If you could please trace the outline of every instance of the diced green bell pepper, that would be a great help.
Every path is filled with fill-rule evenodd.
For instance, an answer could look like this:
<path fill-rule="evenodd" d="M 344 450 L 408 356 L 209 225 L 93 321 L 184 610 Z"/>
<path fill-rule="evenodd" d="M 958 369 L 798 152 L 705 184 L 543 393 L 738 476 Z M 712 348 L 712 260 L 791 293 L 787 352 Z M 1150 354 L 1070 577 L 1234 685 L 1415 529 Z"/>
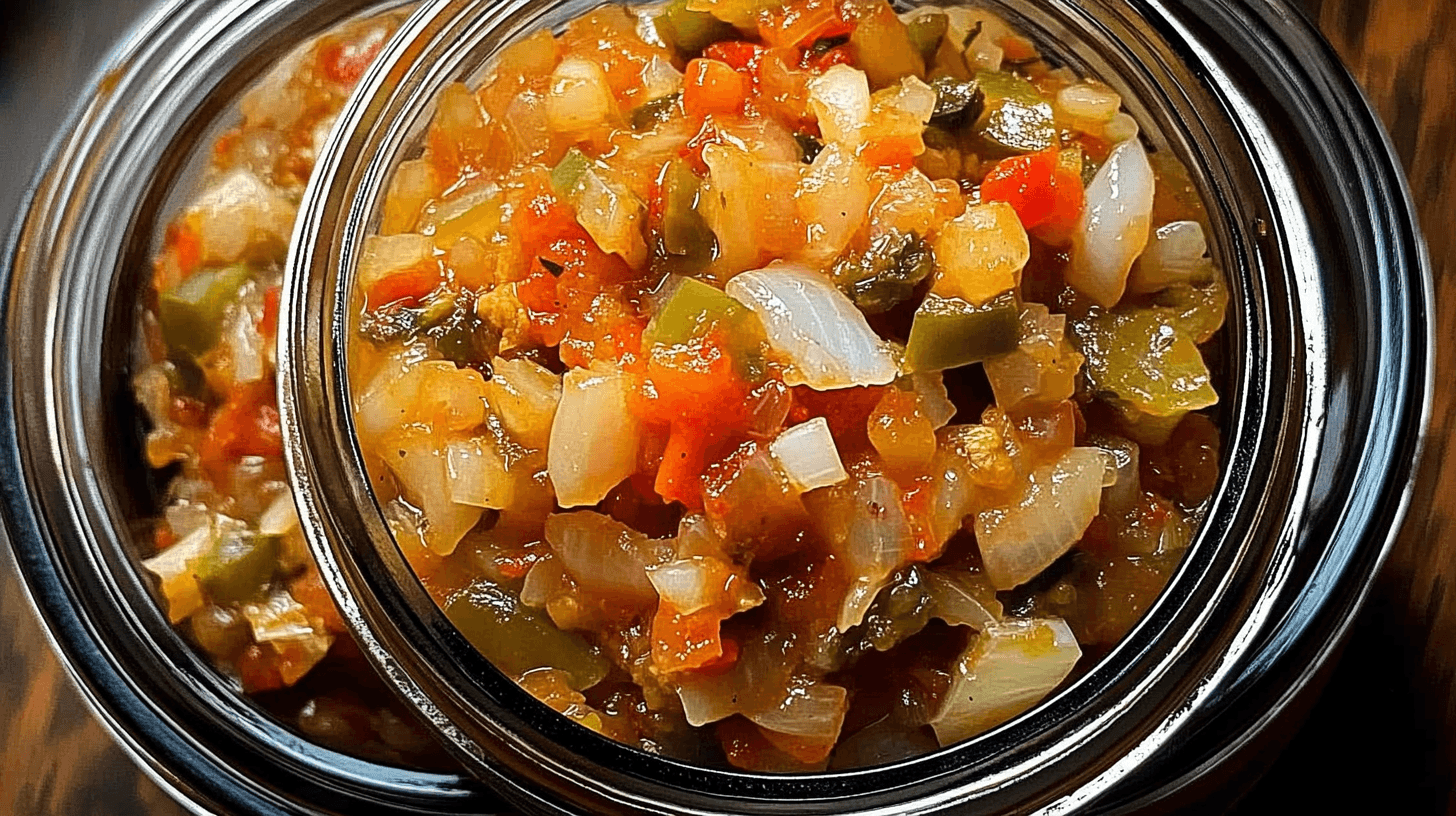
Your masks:
<path fill-rule="evenodd" d="M 672 0 L 655 22 L 657 32 L 662 39 L 685 57 L 694 57 L 713 43 L 739 37 L 737 29 L 708 13 L 691 11 L 687 7 L 687 0 Z"/>
<path fill-rule="evenodd" d="M 835 283 L 866 314 L 877 314 L 888 310 L 911 296 L 916 286 L 934 270 L 934 254 L 928 242 L 913 233 L 891 232 L 878 236 L 864 253 L 853 253 L 842 258 L 832 269 L 831 276 Z"/>
<path fill-rule="evenodd" d="M 198 560 L 193 568 L 196 579 L 209 599 L 218 604 L 241 603 L 258 595 L 271 579 L 277 565 L 281 543 L 278 536 L 228 532 L 218 537 L 211 549 Z"/>
<path fill-rule="evenodd" d="M 952 131 L 962 128 L 976 121 L 980 116 L 985 104 L 985 98 L 977 81 L 973 79 L 959 79 L 949 76 L 942 76 L 934 79 L 931 84 L 937 95 L 935 105 L 930 122 L 934 126 Z"/>
<path fill-rule="evenodd" d="M 553 189 L 556 195 L 564 199 L 569 199 L 573 197 L 576 189 L 582 178 L 592 165 L 592 160 L 576 147 L 570 148 L 551 172 L 551 181 Z"/>
<path fill-rule="evenodd" d="M 667 164 L 662 181 L 662 248 L 667 254 L 687 259 L 686 268 L 694 268 L 707 264 L 711 259 L 717 239 L 697 209 L 701 182 L 685 160 L 677 159 Z"/>
<path fill-rule="evenodd" d="M 503 672 L 517 678 L 534 669 L 554 668 L 566 672 L 574 689 L 583 690 L 594 686 L 606 676 L 609 668 L 607 660 L 595 651 L 578 635 L 558 629 L 544 613 L 523 604 L 514 593 L 485 578 L 478 578 L 469 587 L 452 598 L 445 607 L 447 617 L 477 650 Z"/>
<path fill-rule="evenodd" d="M 242 263 L 226 267 L 206 269 L 197 272 L 161 294 L 158 303 L 158 318 L 163 338 L 168 347 L 196 357 L 206 353 L 217 343 L 221 335 L 223 318 L 227 308 L 235 299 L 240 289 L 251 276 L 250 268 Z"/>
<path fill-rule="evenodd" d="M 714 324 L 732 325 L 745 319 L 751 314 L 743 305 L 713 285 L 691 278 L 683 278 L 652 319 L 644 332 L 643 339 L 647 344 L 676 345 L 686 343 Z"/>
<path fill-rule="evenodd" d="M 501 336 L 498 330 L 477 314 L 470 298 L 463 297 L 439 298 L 447 302 L 449 311 L 440 320 L 432 321 L 427 332 L 434 341 L 436 349 L 448 360 L 459 365 L 481 366 L 488 363 L 498 353 Z"/>
<path fill-rule="evenodd" d="M 681 97 L 681 93 L 675 93 L 648 102 L 634 109 L 630 116 L 630 122 L 634 131 L 640 132 L 650 130 L 656 125 L 670 120 L 677 108 Z"/>
<path fill-rule="evenodd" d="M 1052 106 L 1027 79 L 1008 72 L 977 71 L 976 80 L 984 96 L 984 110 L 977 123 L 977 129 L 984 152 L 994 156 L 1001 156 L 1042 151 L 1058 146 L 1058 133 L 1053 118 Z"/>
<path fill-rule="evenodd" d="M 1006 292 L 978 307 L 962 299 L 929 294 L 916 311 L 906 349 L 906 366 L 911 371 L 938 371 L 966 365 L 1015 350 L 1018 346 L 1020 329 L 1019 310 L 1013 293 Z"/>
<path fill-rule="evenodd" d="M 928 65 L 932 64 L 942 41 L 948 30 L 949 19 L 947 14 L 939 12 L 918 15 L 908 23 L 908 34 L 911 42 Z"/>

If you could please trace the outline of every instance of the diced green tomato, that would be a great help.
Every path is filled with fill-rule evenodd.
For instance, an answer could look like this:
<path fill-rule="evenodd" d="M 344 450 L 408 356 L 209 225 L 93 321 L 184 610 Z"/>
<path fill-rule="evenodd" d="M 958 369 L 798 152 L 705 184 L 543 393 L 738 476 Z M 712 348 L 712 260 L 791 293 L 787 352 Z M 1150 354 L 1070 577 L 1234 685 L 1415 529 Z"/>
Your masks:
<path fill-rule="evenodd" d="M 609 667 L 606 660 L 577 635 L 557 628 L 544 613 L 522 604 L 516 594 L 484 578 L 478 578 L 467 588 L 451 599 L 445 607 L 446 615 L 468 641 L 498 668 L 512 677 L 519 677 L 535 669 L 555 668 L 566 673 L 574 690 L 582 690 L 592 687 L 606 676 Z"/>
<path fill-rule="evenodd" d="M 743 305 L 712 285 L 693 278 L 684 278 L 655 315 L 644 332 L 644 344 L 679 345 L 687 342 L 715 323 L 732 324 L 743 320 L 751 314 Z"/>
<path fill-rule="evenodd" d="M 662 233 L 664 249 L 671 255 L 685 256 L 705 263 L 710 260 L 715 240 L 714 235 L 697 208 L 701 182 L 693 172 L 687 161 L 679 159 L 671 162 L 666 167 L 662 181 Z"/>
<path fill-rule="evenodd" d="M 962 299 L 928 295 L 915 313 L 906 351 L 906 366 L 911 371 L 936 371 L 962 366 L 1012 351 L 1017 347 L 1019 339 L 1019 311 L 1013 293 L 1007 292 L 980 306 L 975 306 Z"/>
<path fill-rule="evenodd" d="M 171 348 L 179 350 L 195 357 L 204 354 L 218 342 L 222 328 L 224 313 L 250 275 L 250 269 L 245 265 L 240 264 L 222 268 L 204 269 L 187 278 L 159 296 L 158 317 L 164 341 Z"/>
<path fill-rule="evenodd" d="M 1043 98 L 1029 81 L 1012 73 L 997 71 L 979 71 L 975 77 L 984 95 L 985 109 L 978 122 L 978 130 L 985 151 L 998 156 L 1047 150 L 1058 146 L 1058 136 L 1050 102 Z"/>
<path fill-rule="evenodd" d="M 907 24 L 910 41 L 920 54 L 927 65 L 931 64 L 948 29 L 949 19 L 947 14 L 939 12 L 918 15 Z"/>
<path fill-rule="evenodd" d="M 1096 314 L 1074 324 L 1074 334 L 1087 361 L 1088 390 L 1112 394 L 1123 408 L 1159 417 L 1178 417 L 1189 411 L 1211 406 L 1217 402 L 1210 374 L 1195 342 L 1179 325 L 1182 315 L 1174 308 L 1131 308 Z"/>
<path fill-rule="evenodd" d="M 674 93 L 646 103 L 633 110 L 630 116 L 630 122 L 634 131 L 640 132 L 650 130 L 653 126 L 670 120 L 680 101 L 681 93 Z"/>
<path fill-rule="evenodd" d="M 476 365 L 489 362 L 498 352 L 501 339 L 500 332 L 486 320 L 479 317 L 471 303 L 453 299 L 450 312 L 432 326 L 429 332 L 434 339 L 436 348 L 446 359 L 459 365 Z"/>
<path fill-rule="evenodd" d="M 655 21 L 657 30 L 662 39 L 684 56 L 695 56 L 713 43 L 739 36 L 734 27 L 708 13 L 691 11 L 687 9 L 688 0 L 673 0 Z"/>
<path fill-rule="evenodd" d="M 1155 302 L 1171 313 L 1170 322 L 1175 328 L 1187 334 L 1197 343 L 1207 342 L 1224 323 L 1229 301 L 1229 291 L 1223 276 L 1216 271 L 1212 281 L 1205 286 L 1181 285 L 1167 288 L 1155 296 Z"/>
<path fill-rule="evenodd" d="M 208 552 L 202 556 L 194 566 L 194 574 L 209 599 L 218 604 L 240 603 L 256 596 L 270 581 L 278 560 L 281 539 L 277 536 L 229 533 L 219 537 Z"/>
<path fill-rule="evenodd" d="M 578 149 L 573 147 L 565 154 L 561 160 L 551 172 L 551 180 L 553 189 L 558 196 L 564 199 L 571 198 L 580 181 L 592 165 L 592 160 Z"/>
<path fill-rule="evenodd" d="M 976 121 L 981 114 L 985 104 L 985 98 L 977 81 L 973 79 L 959 79 L 948 76 L 942 76 L 934 79 L 931 84 L 937 95 L 935 107 L 932 114 L 931 122 L 933 126 L 950 130 L 956 130 Z"/>
<path fill-rule="evenodd" d="M 853 253 L 842 258 L 832 269 L 831 276 L 835 283 L 866 314 L 877 314 L 888 310 L 911 296 L 916 286 L 934 270 L 934 255 L 929 243 L 915 234 L 893 232 L 878 236 L 864 253 Z"/>

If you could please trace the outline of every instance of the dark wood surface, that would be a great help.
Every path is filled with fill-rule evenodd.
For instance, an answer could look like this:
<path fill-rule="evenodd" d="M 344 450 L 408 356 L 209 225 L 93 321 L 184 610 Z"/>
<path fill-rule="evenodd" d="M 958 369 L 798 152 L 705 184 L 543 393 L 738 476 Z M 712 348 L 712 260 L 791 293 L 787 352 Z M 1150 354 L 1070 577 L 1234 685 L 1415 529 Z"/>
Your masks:
<path fill-rule="evenodd" d="M 1456 188 L 1450 181 L 1456 137 L 1456 5 L 1449 0 L 1303 0 L 1303 4 L 1362 84 L 1386 126 L 1403 163 L 1425 228 L 1436 281 L 1437 389 L 1428 450 L 1405 527 L 1323 695 L 1278 760 L 1237 810 L 1242 814 L 1281 813 L 1292 805 L 1311 813 L 1456 814 L 1453 774 L 1456 762 L 1456 521 L 1456 450 L 1449 431 L 1456 427 Z M 143 776 L 86 711 L 25 606 L 5 552 L 0 549 L 0 816 L 171 816 L 183 812 Z M 0 215 L 11 212 L 74 88 L 82 81 L 109 41 L 145 6 L 142 0 L 8 5 L 0 14 L 0 129 L 8 138 L 0 157 Z"/>

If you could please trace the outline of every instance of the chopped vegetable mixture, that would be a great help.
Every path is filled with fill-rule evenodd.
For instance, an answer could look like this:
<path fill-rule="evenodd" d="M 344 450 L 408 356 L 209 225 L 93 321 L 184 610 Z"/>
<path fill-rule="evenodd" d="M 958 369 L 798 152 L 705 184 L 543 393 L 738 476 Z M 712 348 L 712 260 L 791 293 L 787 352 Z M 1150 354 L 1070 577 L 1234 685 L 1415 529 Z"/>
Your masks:
<path fill-rule="evenodd" d="M 358 327 L 350 357 L 357 435 L 389 525 L 419 576 L 470 642 L 541 701 L 586 727 L 650 752 L 761 771 L 800 771 L 879 764 L 959 742 L 1025 712 L 1126 634 L 1159 593 L 1182 555 L 1218 477 L 1219 431 L 1202 412 L 1218 400 L 1203 350 L 1223 324 L 1228 289 L 1207 253 L 1208 220 L 1183 167 L 1164 151 L 1151 152 L 1112 87 L 1043 60 L 1033 44 L 987 11 L 925 7 L 899 15 L 883 0 L 678 0 L 650 7 L 602 6 L 554 35 L 540 31 L 502 50 L 479 87 L 447 86 L 416 156 L 399 165 L 357 269 Z"/>
<path fill-rule="evenodd" d="M 142 565 L 157 578 L 167 615 L 211 660 L 298 730 L 327 745 L 375 760 L 436 765 L 444 759 L 435 743 L 374 676 L 347 633 L 307 551 L 286 481 L 275 392 L 275 340 L 282 269 L 298 203 L 318 151 L 347 95 L 404 15 L 391 14 L 353 21 L 299 47 L 239 100 L 240 122 L 215 139 L 202 178 L 166 230 L 141 313 L 134 392 L 152 423 L 144 449 L 150 465 L 170 477 L 164 514 L 154 525 L 154 550 Z"/>

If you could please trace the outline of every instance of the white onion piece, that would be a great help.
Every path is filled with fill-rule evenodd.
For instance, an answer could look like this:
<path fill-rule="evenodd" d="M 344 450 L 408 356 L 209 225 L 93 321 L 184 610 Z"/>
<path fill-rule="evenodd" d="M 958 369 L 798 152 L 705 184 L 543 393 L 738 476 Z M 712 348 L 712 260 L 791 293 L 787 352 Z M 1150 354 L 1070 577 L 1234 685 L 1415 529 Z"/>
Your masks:
<path fill-rule="evenodd" d="M 366 291 L 384 278 L 396 272 L 412 268 L 434 256 L 435 246 L 431 237 L 414 233 L 404 233 L 390 236 L 370 235 L 365 238 L 356 273 L 357 285 Z"/>
<path fill-rule="evenodd" d="M 597 363 L 590 369 L 574 368 L 565 375 L 562 394 L 550 432 L 547 467 L 560 507 L 592 506 L 600 501 L 620 482 L 635 472 L 641 432 L 639 421 L 627 405 L 632 386 L 629 378 L 613 365 Z"/>
<path fill-rule="evenodd" d="M 630 191 L 614 181 L 609 181 L 603 168 L 593 164 L 582 174 L 570 196 L 576 209 L 577 220 L 605 252 L 616 254 L 635 267 L 644 263 L 647 251 L 641 227 L 646 207 Z"/>
<path fill-rule="evenodd" d="M 805 384 L 818 391 L 861 385 L 883 385 L 892 382 L 898 373 L 895 357 L 869 325 L 861 311 L 825 277 L 800 266 L 776 262 L 763 269 L 741 273 L 726 283 L 725 292 L 754 311 L 762 321 L 770 344 L 793 365 L 784 377 L 789 385 Z"/>
<path fill-rule="evenodd" d="M 775 458 L 794 489 L 800 493 L 841 483 L 848 478 L 825 417 L 817 417 L 783 431 L 769 446 L 771 455 Z"/>
<path fill-rule="evenodd" d="M 1072 448 L 1056 463 L 1038 468 L 1029 475 L 1025 492 L 1015 505 L 981 511 L 976 517 L 975 530 L 987 575 L 998 590 L 1011 589 L 1033 578 L 1068 550 L 1079 539 L 1099 510 L 1107 453 L 1097 448 Z"/>
<path fill-rule="evenodd" d="M 240 101 L 239 106 L 247 129 L 270 127 L 279 131 L 287 131 L 304 112 L 306 104 L 305 95 L 302 88 L 291 86 L 290 79 L 298 72 L 309 52 L 307 48 L 300 47 L 295 49 L 273 66 L 260 83 L 247 91 Z"/>
<path fill-rule="evenodd" d="M 1082 123 L 1090 122 L 1105 123 L 1111 120 L 1119 110 L 1121 105 L 1120 95 L 1107 86 L 1097 82 L 1080 82 L 1063 88 L 1057 92 L 1055 99 L 1056 111 Z"/>
<path fill-rule="evenodd" d="M 300 521 L 293 500 L 291 491 L 285 490 L 274 499 L 259 517 L 258 524 L 258 533 L 267 536 L 281 536 L 300 528 Z"/>
<path fill-rule="evenodd" d="M 815 740 L 832 740 L 838 737 L 848 708 L 847 689 L 825 682 L 803 684 L 796 683 L 784 700 L 777 706 L 763 711 L 748 713 L 747 717 L 757 725 L 774 732 Z"/>
<path fill-rule="evenodd" d="M 167 613 L 171 623 L 177 623 L 189 617 L 203 606 L 203 594 L 192 570 L 192 563 L 210 550 L 215 540 L 211 523 L 200 526 L 158 554 L 142 561 L 142 566 L 160 578 L 162 592 L 167 602 Z"/>
<path fill-rule="evenodd" d="M 1069 626 L 1059 618 L 1045 619 L 1009 620 L 990 626 L 975 638 L 955 667 L 951 686 L 946 694 L 944 707 L 930 723 L 941 745 L 948 746 L 988 730 L 1030 709 L 1061 683 L 1074 667 L 1082 653 Z"/>
<path fill-rule="evenodd" d="M 1154 176 L 1143 147 L 1135 139 L 1118 144 L 1086 189 L 1086 204 L 1073 236 L 1071 258 L 1066 270 L 1066 281 L 1098 305 L 1109 308 L 1121 300 L 1132 265 L 1147 243 L 1154 192 Z"/>
<path fill-rule="evenodd" d="M 446 449 L 446 459 L 449 478 L 449 495 L 452 502 L 483 508 L 502 510 L 511 506 L 514 498 L 514 485 L 503 458 L 493 443 L 483 439 L 458 439 L 450 442 Z"/>
<path fill-rule="evenodd" d="M 1188 284 L 1207 276 L 1211 269 L 1211 261 L 1207 256 L 1208 247 L 1202 227 L 1197 221 L 1186 220 L 1170 222 L 1153 231 L 1145 249 L 1130 271 L 1127 291 L 1137 294 L 1150 294 L 1178 284 Z"/>
<path fill-rule="evenodd" d="M 547 552 L 533 564 L 525 576 L 520 593 L 520 599 L 523 604 L 537 608 L 545 608 L 550 601 L 559 594 L 569 585 L 560 561 Z"/>
<path fill-rule="evenodd" d="M 983 576 L 972 575 L 963 571 L 948 571 L 926 570 L 922 574 L 933 599 L 932 615 L 952 625 L 967 625 L 979 630 L 984 630 L 1001 621 L 1002 609 L 994 594 L 995 590 Z M 979 598 L 972 591 L 972 581 L 979 581 L 983 597 Z"/>
<path fill-rule="evenodd" d="M 648 569 L 648 578 L 662 600 L 668 603 L 681 615 L 691 614 L 708 606 L 714 600 L 714 588 L 711 582 L 714 573 L 707 559 L 700 556 L 680 559 Z"/>
<path fill-rule="evenodd" d="M 561 62 L 552 73 L 547 105 L 548 119 L 553 130 L 569 133 L 586 131 L 611 116 L 615 102 L 606 76 L 600 66 L 580 57 L 568 57 Z"/>
<path fill-rule="evenodd" d="M 902 495 L 897 485 L 887 477 L 877 476 L 804 496 L 805 504 L 813 517 L 822 537 L 831 544 L 832 550 L 841 561 L 851 581 L 840 609 L 837 625 L 841 632 L 860 624 L 879 591 L 889 582 L 890 575 L 906 561 L 912 541 L 912 533 L 902 507 Z"/>
<path fill-rule="evenodd" d="M 1110 474 L 1104 476 L 1103 505 L 1110 511 L 1123 512 L 1132 508 L 1141 498 L 1140 474 L 1139 470 L 1140 450 L 1136 442 L 1120 437 L 1094 437 L 1092 442 L 1108 454 Z"/>
<path fill-rule="evenodd" d="M 657 593 L 648 577 L 647 568 L 652 561 L 650 543 L 645 535 L 610 517 L 594 511 L 581 511 L 569 513 L 557 513 L 548 517 L 545 524 L 546 540 L 568 574 L 583 590 L 604 594 L 618 601 L 638 606 L 647 606 L 657 601 Z"/>
<path fill-rule="evenodd" d="M 487 403 L 493 413 L 501 419 L 513 442 L 538 451 L 547 447 L 553 420 L 562 394 L 562 377 L 525 358 L 508 359 L 497 357 L 492 360 L 493 377 L 487 383 Z"/>
<path fill-rule="evenodd" d="M 441 450 L 433 434 L 415 428 L 389 438 L 382 450 L 384 460 L 396 476 L 404 499 L 423 512 L 425 522 L 421 531 L 426 546 L 437 555 L 449 555 L 454 551 L 460 540 L 480 519 L 482 512 L 480 507 L 453 502 L 445 449 Z"/>
<path fill-rule="evenodd" d="M 642 89 L 642 99 L 653 101 L 678 92 L 683 88 L 684 75 L 675 68 L 670 61 L 656 55 L 644 67 L 641 73 Z"/>
<path fill-rule="evenodd" d="M 253 314 L 244 303 L 227 317 L 224 340 L 231 354 L 233 382 L 239 384 L 252 383 L 261 380 L 265 374 L 264 356 L 266 345 L 257 325 L 262 314 Z M 253 286 L 250 282 L 244 286 Z"/>
<path fill-rule="evenodd" d="M 290 660 L 280 662 L 278 668 L 285 685 L 293 684 L 310 670 L 326 655 L 335 638 L 324 629 L 322 622 L 310 617 L 305 607 L 294 599 L 287 591 L 279 589 L 273 592 L 264 603 L 246 604 L 241 611 L 251 628 L 254 640 L 260 643 L 271 642 L 288 643 Z"/>
<path fill-rule="evenodd" d="M 1137 121 L 1129 113 L 1118 111 L 1102 129 L 1102 137 L 1107 141 L 1113 144 L 1118 144 L 1136 139 L 1140 132 L 1140 128 Z"/>
<path fill-rule="evenodd" d="M 914 390 L 919 398 L 919 407 L 922 414 L 930 421 L 932 429 L 938 430 L 946 426 L 957 413 L 957 408 L 950 399 L 948 389 L 944 383 L 943 373 L 939 371 L 915 372 L 910 379 Z"/>
<path fill-rule="evenodd" d="M 203 263 L 226 264 L 240 260 L 251 246 L 270 244 L 286 247 L 291 237 L 296 207 L 247 169 L 238 168 L 228 173 L 201 195 L 189 211 L 189 219 L 197 230 Z"/>
<path fill-rule="evenodd" d="M 874 194 L 868 168 L 857 159 L 852 149 L 830 142 L 816 157 L 812 165 L 805 170 L 798 184 L 796 196 L 798 213 L 804 224 L 809 239 L 797 257 L 816 267 L 825 266 L 841 254 L 865 222 Z"/>
<path fill-rule="evenodd" d="M 836 65 L 808 82 L 810 105 L 816 116 L 825 141 L 855 147 L 863 141 L 862 131 L 869 117 L 871 106 L 871 97 L 867 76 L 863 71 L 846 65 Z"/>

